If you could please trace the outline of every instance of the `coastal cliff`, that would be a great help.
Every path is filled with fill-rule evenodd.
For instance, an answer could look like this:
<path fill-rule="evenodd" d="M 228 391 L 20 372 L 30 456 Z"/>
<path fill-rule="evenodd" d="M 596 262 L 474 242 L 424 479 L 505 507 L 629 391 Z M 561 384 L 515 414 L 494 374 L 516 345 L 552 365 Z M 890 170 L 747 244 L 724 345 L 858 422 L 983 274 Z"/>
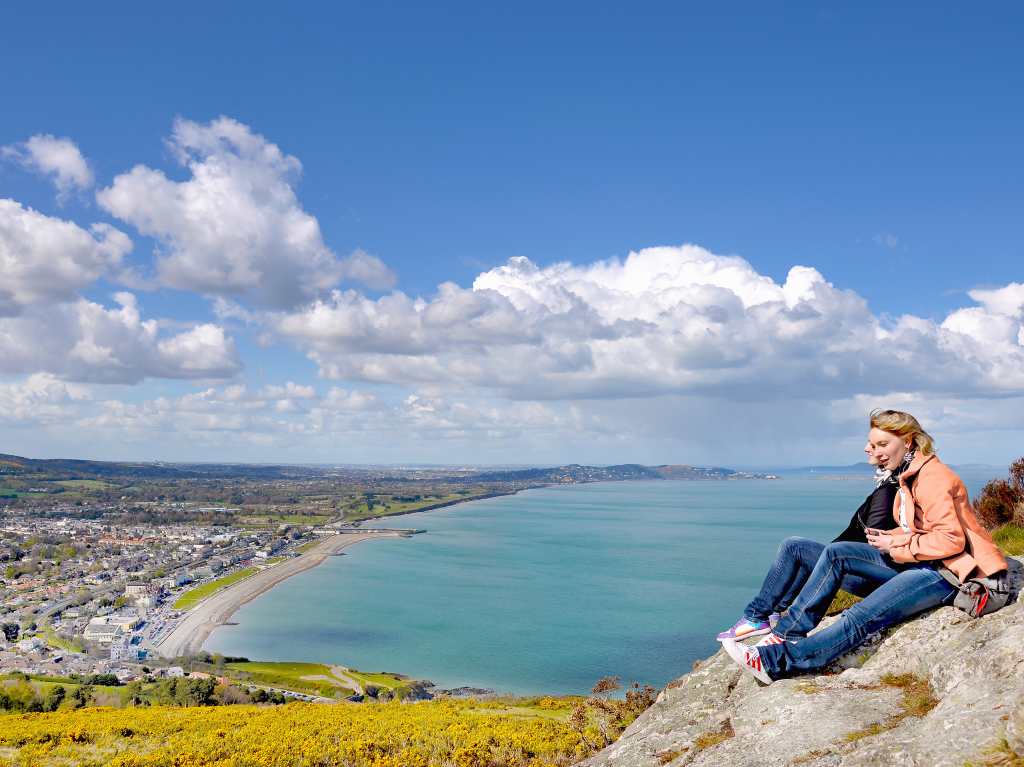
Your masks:
<path fill-rule="evenodd" d="M 1024 583 L 1024 557 L 1009 558 L 1012 586 L 1010 601 L 1001 611 L 977 620 L 950 606 L 934 610 L 877 635 L 818 675 L 807 675 L 762 686 L 721 651 L 665 687 L 655 703 L 625 731 L 619 740 L 582 764 L 588 767 L 655 767 L 728 763 L 736 767 L 771 767 L 800 763 L 817 767 L 848 767 L 874 765 L 917 766 L 1016 765 L 1024 753 L 1024 603 L 1017 599 Z"/>

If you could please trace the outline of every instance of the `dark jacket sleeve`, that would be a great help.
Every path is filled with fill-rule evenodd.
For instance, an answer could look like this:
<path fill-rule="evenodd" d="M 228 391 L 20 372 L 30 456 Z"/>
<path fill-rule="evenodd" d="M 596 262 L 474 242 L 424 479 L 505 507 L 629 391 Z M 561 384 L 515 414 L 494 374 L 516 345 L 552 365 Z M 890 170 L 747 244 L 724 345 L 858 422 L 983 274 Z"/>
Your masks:
<path fill-rule="evenodd" d="M 865 528 L 889 529 L 892 525 L 893 519 L 893 506 L 898 489 L 895 485 L 885 484 L 875 490 L 858 509 L 854 514 L 849 525 L 833 542 L 848 542 L 867 543 Z"/>

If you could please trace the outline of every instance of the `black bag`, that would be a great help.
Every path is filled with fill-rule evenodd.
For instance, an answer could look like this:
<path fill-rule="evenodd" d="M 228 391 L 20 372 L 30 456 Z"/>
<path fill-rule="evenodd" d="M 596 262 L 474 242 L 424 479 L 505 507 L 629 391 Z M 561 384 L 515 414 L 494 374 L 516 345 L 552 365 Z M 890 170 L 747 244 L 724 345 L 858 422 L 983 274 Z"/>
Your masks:
<path fill-rule="evenodd" d="M 1010 591 L 1008 570 L 1001 570 L 991 576 L 971 579 L 962 583 L 955 574 L 942 564 L 935 567 L 941 576 L 958 590 L 953 605 L 976 618 L 998 611 L 1006 604 Z"/>

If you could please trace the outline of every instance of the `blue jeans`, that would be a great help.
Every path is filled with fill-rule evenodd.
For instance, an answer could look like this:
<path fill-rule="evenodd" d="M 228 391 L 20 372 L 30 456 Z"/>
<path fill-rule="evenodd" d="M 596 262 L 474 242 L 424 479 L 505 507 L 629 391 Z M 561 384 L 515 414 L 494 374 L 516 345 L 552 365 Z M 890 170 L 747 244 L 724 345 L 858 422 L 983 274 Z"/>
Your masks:
<path fill-rule="evenodd" d="M 759 593 L 744 611 L 744 616 L 752 622 L 765 622 L 771 614 L 784 612 L 793 602 L 807 581 L 827 545 L 808 539 L 794 536 L 783 539 Z M 865 597 L 878 585 L 855 575 L 845 575 L 840 588 L 850 593 Z"/>
<path fill-rule="evenodd" d="M 774 679 L 793 676 L 803 671 L 820 668 L 861 644 L 868 635 L 923 611 L 951 602 L 956 590 L 934 569 L 928 565 L 896 563 L 867 544 L 842 542 L 826 546 L 807 582 L 785 616 L 778 623 L 772 632 L 785 642 L 758 648 L 764 669 Z M 870 595 L 844 612 L 835 623 L 810 637 L 806 634 L 820 622 L 846 575 L 857 576 L 877 585 Z"/>

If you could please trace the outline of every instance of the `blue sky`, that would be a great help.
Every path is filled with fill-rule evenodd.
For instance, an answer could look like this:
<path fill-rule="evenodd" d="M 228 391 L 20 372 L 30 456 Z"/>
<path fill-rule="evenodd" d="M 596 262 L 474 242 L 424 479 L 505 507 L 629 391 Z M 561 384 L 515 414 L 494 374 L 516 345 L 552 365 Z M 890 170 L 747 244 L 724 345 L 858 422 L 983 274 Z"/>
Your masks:
<path fill-rule="evenodd" d="M 0 113 L 0 402 L 2 451 L 43 457 L 362 462 L 790 464 L 858 461 L 867 410 L 885 404 L 920 414 L 950 461 L 1002 463 L 1020 455 L 1024 369 L 1021 269 L 1023 10 L 1014 4 L 521 3 L 199 4 L 7 4 L 0 36 L 4 107 Z"/>

